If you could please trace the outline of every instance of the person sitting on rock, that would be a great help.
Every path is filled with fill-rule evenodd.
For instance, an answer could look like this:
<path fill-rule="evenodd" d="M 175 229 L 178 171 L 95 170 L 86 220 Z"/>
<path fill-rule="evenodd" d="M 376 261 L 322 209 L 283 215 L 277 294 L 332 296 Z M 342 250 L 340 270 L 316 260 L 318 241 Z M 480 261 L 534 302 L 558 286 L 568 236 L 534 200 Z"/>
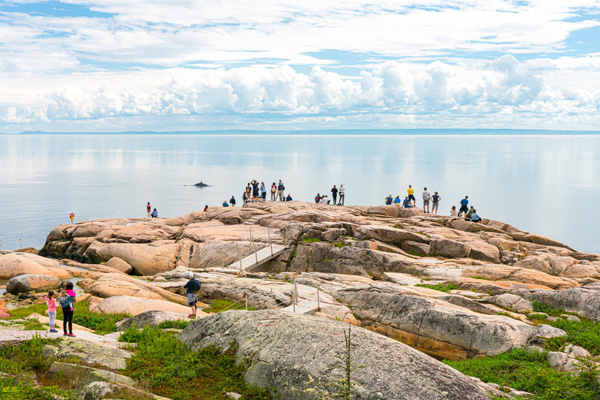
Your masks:
<path fill-rule="evenodd" d="M 476 212 L 476 210 L 474 209 L 471 210 L 473 211 L 470 216 L 471 220 L 471 222 L 480 223 L 482 222 L 482 220 Z"/>
<path fill-rule="evenodd" d="M 469 210 L 467 212 L 465 216 L 465 220 L 469 221 L 470 219 L 471 221 L 471 216 L 475 210 L 473 206 L 471 206 Z"/>
<path fill-rule="evenodd" d="M 184 286 L 185 290 L 186 288 L 187 302 L 188 306 L 191 307 L 192 313 L 187 316 L 190 318 L 196 318 L 197 308 L 196 304 L 198 300 L 197 295 L 201 287 L 200 282 L 196 280 L 194 275 L 192 272 L 188 272 L 188 276 L 189 280 Z"/>
<path fill-rule="evenodd" d="M 224 202 L 222 204 L 223 207 L 229 207 L 229 205 L 227 201 L 228 200 L 224 200 Z"/>
<path fill-rule="evenodd" d="M 389 196 L 385 198 L 385 205 L 392 205 L 393 198 L 391 194 Z"/>
<path fill-rule="evenodd" d="M 158 213 L 156 208 L 155 207 L 151 215 L 152 218 L 158 218 Z"/>
<path fill-rule="evenodd" d="M 286 198 L 286 201 L 292 201 L 293 200 L 290 194 L 288 194 Z"/>
<path fill-rule="evenodd" d="M 456 207 L 457 206 L 452 206 L 451 210 L 450 211 L 450 216 L 455 217 L 459 216 L 458 215 L 458 211 Z"/>
<path fill-rule="evenodd" d="M 403 207 L 405 208 L 409 208 L 413 207 L 413 206 L 408 196 L 406 196 L 403 202 Z"/>
<path fill-rule="evenodd" d="M 396 197 L 393 202 L 395 204 L 393 205 L 399 206 L 401 205 L 401 201 L 399 197 L 399 195 L 397 196 Z"/>

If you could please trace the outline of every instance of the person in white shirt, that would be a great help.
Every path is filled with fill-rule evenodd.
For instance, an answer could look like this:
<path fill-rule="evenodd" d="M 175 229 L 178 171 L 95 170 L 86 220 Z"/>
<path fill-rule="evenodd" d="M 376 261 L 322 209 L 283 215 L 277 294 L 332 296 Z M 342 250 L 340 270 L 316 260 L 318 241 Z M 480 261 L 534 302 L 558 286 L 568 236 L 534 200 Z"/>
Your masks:
<path fill-rule="evenodd" d="M 341 184 L 339 190 L 339 200 L 338 205 L 344 205 L 345 193 L 345 189 L 343 185 L 344 184 Z"/>
<path fill-rule="evenodd" d="M 428 192 L 426 186 L 422 195 L 423 201 L 424 207 L 423 205 L 423 210 L 425 213 L 429 213 L 430 212 L 429 205 L 431 197 L 431 194 Z"/>

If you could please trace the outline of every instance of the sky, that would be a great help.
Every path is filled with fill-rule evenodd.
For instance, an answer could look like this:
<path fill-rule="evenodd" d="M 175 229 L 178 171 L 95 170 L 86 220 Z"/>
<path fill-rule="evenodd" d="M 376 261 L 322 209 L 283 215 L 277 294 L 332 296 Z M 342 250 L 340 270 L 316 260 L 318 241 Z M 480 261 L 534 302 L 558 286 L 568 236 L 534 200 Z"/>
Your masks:
<path fill-rule="evenodd" d="M 187 131 L 233 129 L 266 130 L 339 129 L 403 129 L 426 128 L 600 130 L 600 0 L 424 0 L 420 1 L 400 0 L 285 0 L 236 1 L 226 0 L 77 0 L 55 1 L 17 0 L 0 2 L 0 132 L 46 131 L 51 132 Z"/>

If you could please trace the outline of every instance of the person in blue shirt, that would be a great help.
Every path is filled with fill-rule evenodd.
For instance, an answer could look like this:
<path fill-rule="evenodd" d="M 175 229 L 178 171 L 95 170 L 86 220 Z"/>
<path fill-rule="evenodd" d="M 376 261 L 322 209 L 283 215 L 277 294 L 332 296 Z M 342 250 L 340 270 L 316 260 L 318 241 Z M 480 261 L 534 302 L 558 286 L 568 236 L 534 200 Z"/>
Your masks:
<path fill-rule="evenodd" d="M 158 213 L 156 208 L 155 207 L 151 215 L 152 218 L 158 218 Z"/>
<path fill-rule="evenodd" d="M 228 207 L 229 205 L 227 201 L 225 200 L 222 205 L 224 207 Z"/>
<path fill-rule="evenodd" d="M 400 198 L 398 197 L 400 196 L 396 196 L 396 198 L 394 200 L 394 205 L 399 206 L 400 206 L 401 202 Z"/>
<path fill-rule="evenodd" d="M 385 198 L 385 205 L 392 205 L 393 199 L 392 195 L 390 194 L 389 196 Z"/>
<path fill-rule="evenodd" d="M 481 223 L 482 221 L 482 220 L 476 212 L 476 211 L 474 208 L 473 211 L 471 215 L 471 221 L 477 223 Z"/>
<path fill-rule="evenodd" d="M 262 200 L 265 201 L 266 199 L 267 189 L 264 183 L 265 182 L 261 182 L 261 184 L 260 188 Z"/>
<path fill-rule="evenodd" d="M 469 204 L 468 196 L 464 196 L 466 197 L 460 201 L 461 206 L 459 210 L 458 216 L 460 217 L 464 211 L 465 214 L 468 212 L 468 202 Z"/>
<path fill-rule="evenodd" d="M 406 197 L 405 198 L 403 202 L 403 207 L 405 208 L 409 208 L 413 207 L 413 206 L 408 196 Z"/>
<path fill-rule="evenodd" d="M 291 201 L 293 200 L 290 194 L 288 194 L 285 201 Z"/>

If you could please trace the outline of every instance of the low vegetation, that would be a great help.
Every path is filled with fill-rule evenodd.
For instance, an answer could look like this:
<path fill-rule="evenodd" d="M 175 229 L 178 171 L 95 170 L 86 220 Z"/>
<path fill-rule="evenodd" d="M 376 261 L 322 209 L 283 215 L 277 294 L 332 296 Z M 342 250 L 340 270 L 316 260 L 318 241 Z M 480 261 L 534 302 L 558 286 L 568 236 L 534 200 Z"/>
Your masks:
<path fill-rule="evenodd" d="M 308 238 L 303 238 L 302 241 L 306 243 L 312 243 L 319 242 L 323 241 L 319 238 L 312 237 Z"/>
<path fill-rule="evenodd" d="M 242 399 L 249 400 L 268 400 L 273 398 L 269 390 L 245 385 L 244 377 L 247 367 L 242 363 L 236 366 L 235 355 L 237 348 L 234 343 L 225 353 L 215 347 L 210 347 L 194 352 L 172 335 L 164 332 L 157 328 L 147 327 L 140 331 L 133 327 L 123 334 L 135 340 L 137 347 L 135 354 L 127 362 L 126 374 L 135 379 L 142 382 L 156 394 L 178 400 L 186 400 L 199 399 L 207 400 L 228 399 L 226 392 L 234 392 L 242 394 Z"/>
<path fill-rule="evenodd" d="M 206 307 L 201 311 L 208 313 L 217 313 L 225 311 L 234 310 L 245 310 L 245 304 L 237 303 L 227 300 L 214 300 L 207 309 Z M 254 310 L 256 309 L 248 306 L 248 310 Z"/>
<path fill-rule="evenodd" d="M 427 288 L 444 292 L 449 292 L 449 291 L 458 289 L 457 285 L 453 283 L 443 283 L 441 284 L 419 284 L 415 285 L 415 286 Z"/>
<path fill-rule="evenodd" d="M 477 377 L 484 381 L 529 392 L 535 395 L 529 399 L 538 400 L 595 400 L 600 399 L 600 368 L 597 363 L 600 358 L 600 323 L 581 317 L 579 321 L 571 321 L 560 317 L 569 314 L 563 310 L 552 308 L 540 302 L 533 302 L 534 312 L 527 316 L 535 324 L 544 323 L 568 332 L 566 336 L 547 339 L 544 346 L 544 353 L 528 352 L 522 349 L 516 349 L 504 354 L 497 356 L 458 361 L 444 361 L 449 365 L 468 375 Z M 591 353 L 592 357 L 578 358 L 576 363 L 579 373 L 575 374 L 558 371 L 548 364 L 546 357 L 546 351 L 561 351 L 568 343 L 583 347 Z M 548 319 L 549 316 L 559 318 L 555 320 Z"/>

